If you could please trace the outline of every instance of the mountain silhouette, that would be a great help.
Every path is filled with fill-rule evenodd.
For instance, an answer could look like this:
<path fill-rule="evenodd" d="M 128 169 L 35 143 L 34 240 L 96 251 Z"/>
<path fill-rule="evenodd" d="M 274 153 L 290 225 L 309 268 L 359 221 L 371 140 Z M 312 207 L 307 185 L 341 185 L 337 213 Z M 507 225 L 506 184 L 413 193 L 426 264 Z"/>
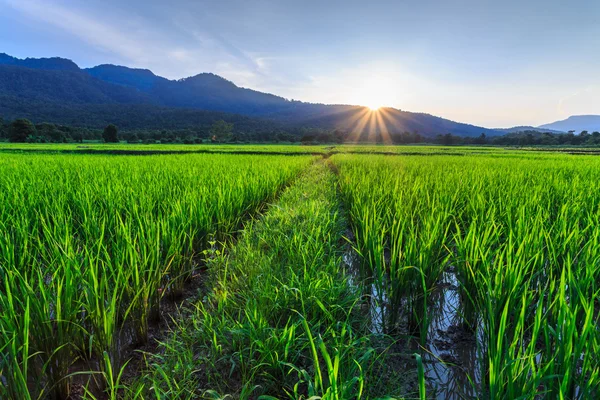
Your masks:
<path fill-rule="evenodd" d="M 216 111 L 220 117 L 231 119 L 233 114 L 258 119 L 282 127 L 339 129 L 367 136 L 376 132 L 396 133 L 409 132 L 429 136 L 449 133 L 462 136 L 499 135 L 500 131 L 457 122 L 424 113 L 416 113 L 390 108 L 381 109 L 376 117 L 367 107 L 352 105 L 326 105 L 291 100 L 275 95 L 237 86 L 232 82 L 212 73 L 204 73 L 178 80 L 170 80 L 156 75 L 150 70 L 105 64 L 81 70 L 72 60 L 57 57 L 20 59 L 0 53 L 0 115 L 6 119 L 25 117 L 38 121 L 64 123 L 81 126 L 99 127 L 107 121 L 118 122 L 132 128 L 140 127 L 160 129 L 167 126 L 173 128 L 190 127 L 190 116 L 197 112 L 205 117 Z"/>
<path fill-rule="evenodd" d="M 538 128 L 552 129 L 561 131 L 566 132 L 573 130 L 579 133 L 586 130 L 590 133 L 596 131 L 600 131 L 600 115 L 578 115 L 576 116 L 571 116 L 564 120 L 556 121 L 548 124 L 542 125 Z"/>

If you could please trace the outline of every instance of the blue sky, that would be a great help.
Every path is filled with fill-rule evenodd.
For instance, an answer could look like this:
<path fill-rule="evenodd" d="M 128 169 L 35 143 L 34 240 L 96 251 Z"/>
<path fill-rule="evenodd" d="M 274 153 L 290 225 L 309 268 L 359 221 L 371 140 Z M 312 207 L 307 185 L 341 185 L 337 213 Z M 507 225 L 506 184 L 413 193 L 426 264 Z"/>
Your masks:
<path fill-rule="evenodd" d="M 214 72 L 240 85 L 303 101 L 390 106 L 411 111 L 422 111 L 459 121 L 491 127 L 542 124 L 577 114 L 600 114 L 600 1 L 596 0 L 504 0 L 340 1 L 336 0 L 272 1 L 112 0 L 0 0 L 0 51 L 22 58 L 60 56 L 72 59 L 82 67 L 108 63 L 147 68 L 172 80 L 204 72 Z"/>

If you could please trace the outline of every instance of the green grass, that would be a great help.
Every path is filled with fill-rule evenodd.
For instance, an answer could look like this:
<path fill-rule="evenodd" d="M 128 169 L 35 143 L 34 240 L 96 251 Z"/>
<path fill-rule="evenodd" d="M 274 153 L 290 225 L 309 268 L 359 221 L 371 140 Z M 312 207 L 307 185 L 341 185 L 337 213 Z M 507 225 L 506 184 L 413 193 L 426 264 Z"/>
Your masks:
<path fill-rule="evenodd" d="M 350 207 L 357 248 L 363 257 L 363 275 L 367 290 L 372 283 L 377 289 L 379 303 L 385 306 L 384 330 L 395 335 L 400 318 L 406 318 L 423 345 L 427 344 L 431 315 L 437 310 L 427 297 L 436 289 L 442 272 L 453 266 L 459 283 L 462 321 L 482 338 L 479 381 L 484 384 L 480 396 L 492 398 L 592 398 L 598 396 L 600 373 L 598 316 L 600 265 L 600 227 L 597 222 L 600 215 L 600 159 L 562 155 L 536 155 L 532 157 L 501 157 L 493 156 L 447 157 L 389 157 L 336 155 L 332 159 L 339 169 L 342 190 Z"/>
<path fill-rule="evenodd" d="M 303 155 L 196 154 L 131 156 L 76 154 L 59 154 L 61 149 L 77 149 L 77 145 L 38 145 L 42 153 L 3 153 L 0 165 L 0 398 L 17 399 L 65 398 L 75 377 L 94 375 L 107 398 L 216 398 L 371 399 L 408 394 L 423 399 L 436 393 L 427 353 L 439 311 L 441 278 L 449 274 L 456 278 L 459 303 L 456 322 L 476 339 L 477 369 L 468 372 L 480 398 L 539 398 L 586 399 L 600 396 L 600 285 L 600 158 L 538 151 L 516 151 L 485 147 L 401 146 L 312 146 L 308 149 L 325 153 L 326 161 Z M 205 258 L 207 280 L 200 299 L 173 321 L 171 332 L 155 354 L 146 354 L 147 368 L 133 381 L 123 374 L 128 361 L 120 339 L 128 331 L 140 344 L 148 341 L 149 326 L 156 320 L 166 297 L 177 297 Z M 146 149 L 294 153 L 306 148 L 302 146 L 158 145 L 97 145 L 93 149 Z M 359 255 L 360 265 L 348 267 L 342 257 L 352 245 Z M 33 145 L 1 144 L 1 148 L 38 148 Z M 421 346 L 413 360 L 403 362 L 414 352 L 413 341 Z M 99 397 L 90 384 L 86 398 Z M 400 362 L 388 349 L 401 354 Z M 267 202 L 266 213 L 256 216 Z"/>
<path fill-rule="evenodd" d="M 5 155 L 0 160 L 0 309 L 0 398 L 65 398 L 70 391 L 69 376 L 73 364 L 80 359 L 94 369 L 93 360 L 109 360 L 101 363 L 101 374 L 117 373 L 125 362 L 118 340 L 121 330 L 132 330 L 139 343 L 146 343 L 149 321 L 157 319 L 161 298 L 166 294 L 176 295 L 190 275 L 210 235 L 226 235 L 237 229 L 243 216 L 255 211 L 312 161 L 311 157 L 203 155 L 128 157 L 70 155 Z"/>
<path fill-rule="evenodd" d="M 263 217 L 246 227 L 239 241 L 209 263 L 210 291 L 206 298 L 195 306 L 191 319 L 173 332 L 160 354 L 150 362 L 149 371 L 138 384 L 154 390 L 157 398 L 199 398 L 210 394 L 218 399 L 230 394 L 235 398 L 308 398 L 341 399 L 364 398 L 368 388 L 374 389 L 377 379 L 369 373 L 378 356 L 371 346 L 364 315 L 359 306 L 361 296 L 357 288 L 350 284 L 347 272 L 342 267 L 343 235 L 346 224 L 337 196 L 335 177 L 322 162 L 313 166 L 271 206 Z"/>
<path fill-rule="evenodd" d="M 31 143 L 16 143 L 0 142 L 0 151 L 10 151 L 15 152 L 23 150 L 28 151 L 61 152 L 61 151 L 80 152 L 105 151 L 134 151 L 157 152 L 212 152 L 225 153 L 229 152 L 292 153 L 324 153 L 327 146 L 320 145 L 306 146 L 299 144 L 183 144 L 137 144 L 119 143 L 115 144 L 111 143 L 45 143 L 41 144 Z"/>

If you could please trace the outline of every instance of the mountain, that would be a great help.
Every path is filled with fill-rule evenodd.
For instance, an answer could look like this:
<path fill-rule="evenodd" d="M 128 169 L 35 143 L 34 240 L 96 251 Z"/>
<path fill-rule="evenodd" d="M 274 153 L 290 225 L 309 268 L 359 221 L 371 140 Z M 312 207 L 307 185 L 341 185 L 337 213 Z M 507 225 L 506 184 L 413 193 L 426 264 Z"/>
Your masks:
<path fill-rule="evenodd" d="M 367 137 L 371 130 L 382 131 L 388 131 L 393 133 L 410 132 L 418 132 L 419 134 L 432 137 L 441 134 L 451 133 L 455 135 L 473 137 L 480 136 L 482 132 L 489 136 L 499 135 L 502 133 L 495 130 L 457 122 L 424 113 L 409 112 L 388 107 L 379 109 L 377 113 L 373 113 L 369 108 L 360 106 L 336 105 L 314 105 L 314 107 L 300 106 L 302 109 L 301 113 L 279 114 L 283 120 L 299 122 L 320 128 L 335 128 L 351 132 L 361 132 Z"/>
<path fill-rule="evenodd" d="M 563 131 L 540 127 L 526 126 L 517 126 L 510 128 L 497 128 L 496 130 L 500 131 L 504 133 L 514 133 L 529 132 L 550 133 L 554 134 L 567 133 Z"/>
<path fill-rule="evenodd" d="M 399 133 L 404 132 L 418 133 L 427 136 L 450 133 L 461 136 L 498 135 L 499 131 L 452 121 L 424 113 L 416 113 L 389 108 L 382 109 L 378 116 L 362 106 L 317 104 L 288 100 L 282 97 L 237 86 L 232 82 L 212 73 L 205 73 L 179 80 L 171 80 L 155 75 L 152 71 L 105 64 L 81 70 L 73 61 L 61 58 L 19 59 L 0 53 L 0 116 L 9 119 L 28 116 L 35 121 L 53 122 L 92 127 L 99 127 L 108 120 L 114 122 L 121 121 L 121 126 L 161 129 L 161 116 L 168 115 L 168 123 L 170 128 L 189 127 L 190 120 L 207 119 L 210 112 L 217 112 L 222 119 L 224 115 L 231 120 L 234 114 L 259 119 L 273 126 L 299 128 L 339 129 L 367 136 L 379 132 Z M 194 118 L 189 117 L 201 110 L 201 116 Z"/>
<path fill-rule="evenodd" d="M 42 101 L 62 103 L 81 104 L 149 104 L 155 101 L 147 94 L 123 86 L 115 85 L 99 80 L 79 70 L 37 69 L 10 64 L 12 65 L 0 65 L 0 94 L 13 96 L 34 101 Z"/>
<path fill-rule="evenodd" d="M 180 107 L 232 112 L 246 115 L 259 116 L 268 115 L 289 107 L 289 102 L 284 98 L 248 89 L 238 87 L 233 83 L 215 74 L 205 73 L 179 80 L 170 80 L 157 76 L 147 69 L 133 69 L 121 66 L 107 65 L 102 65 L 83 70 L 92 76 L 100 80 L 134 89 L 147 94 L 154 99 L 155 104 L 170 107 Z"/>
<path fill-rule="evenodd" d="M 5 65 L 11 65 L 36 69 L 52 70 L 75 71 L 79 71 L 79 67 L 73 61 L 66 59 L 57 57 L 49 58 L 38 58 L 40 59 L 33 58 L 19 59 L 8 55 L 4 53 L 0 53 L 0 64 Z"/>
<path fill-rule="evenodd" d="M 0 94 L 0 117 L 4 116 L 5 121 L 17 118 L 26 118 L 36 122 L 50 122 L 63 125 L 93 128 L 102 128 L 111 123 L 116 125 L 123 130 L 147 129 L 160 130 L 166 129 L 170 130 L 185 129 L 208 132 L 213 123 L 219 120 L 224 120 L 231 123 L 240 130 L 247 133 L 284 131 L 285 126 L 275 121 L 259 119 L 236 114 L 222 112 L 157 106 L 148 104 L 126 104 L 110 103 L 100 104 L 81 104 L 40 101 L 5 95 Z"/>
<path fill-rule="evenodd" d="M 150 92 L 157 84 L 169 82 L 164 78 L 156 76 L 152 71 L 145 69 L 137 69 L 107 64 L 104 64 L 91 68 L 84 69 L 88 74 L 100 80 L 115 84 L 136 88 L 145 92 Z"/>
<path fill-rule="evenodd" d="M 576 131 L 576 133 L 586 130 L 590 133 L 596 131 L 600 131 L 600 115 L 580 115 L 576 116 L 570 116 L 569 118 L 540 126 L 539 128 L 545 128 L 559 130 L 565 132 L 572 130 Z"/>

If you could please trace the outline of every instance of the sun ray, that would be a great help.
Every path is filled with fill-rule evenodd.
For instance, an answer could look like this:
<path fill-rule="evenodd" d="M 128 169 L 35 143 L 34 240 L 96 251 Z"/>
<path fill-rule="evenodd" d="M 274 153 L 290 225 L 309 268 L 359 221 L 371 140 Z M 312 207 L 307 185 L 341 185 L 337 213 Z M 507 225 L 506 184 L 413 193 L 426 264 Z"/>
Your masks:
<path fill-rule="evenodd" d="M 358 142 L 361 136 L 368 121 L 368 118 L 370 114 L 369 110 L 366 108 L 364 108 L 363 112 L 357 116 L 349 127 L 350 131 L 350 135 L 349 140 L 353 142 Z"/>
<path fill-rule="evenodd" d="M 376 122 L 377 122 L 376 118 L 376 114 L 379 114 L 375 111 L 372 111 L 369 116 L 369 125 L 367 133 L 368 133 L 368 140 L 369 142 L 373 141 L 374 138 L 376 143 L 377 139 L 377 127 Z"/>
<path fill-rule="evenodd" d="M 368 140 L 370 135 L 369 132 L 370 123 L 372 116 L 372 114 L 373 113 L 369 112 L 361 119 L 359 127 L 357 130 L 358 131 L 359 137 L 358 141 L 363 141 Z"/>
<path fill-rule="evenodd" d="M 389 126 L 394 126 L 393 122 L 391 121 L 391 117 L 387 114 L 390 112 L 384 108 L 383 108 L 379 110 L 379 113 L 381 117 L 382 123 L 385 127 L 385 133 L 384 142 L 388 144 L 392 144 L 393 142 L 390 132 Z"/>
<path fill-rule="evenodd" d="M 384 114 L 385 110 L 382 108 L 376 112 L 377 124 L 381 137 L 382 140 L 384 144 L 391 144 L 392 142 L 391 137 L 389 133 L 388 127 L 386 121 L 385 123 Z"/>
<path fill-rule="evenodd" d="M 365 117 L 368 113 L 370 111 L 366 108 L 361 108 L 360 111 L 356 112 L 353 116 L 350 117 L 346 123 L 346 127 L 350 128 L 354 125 L 361 119 Z"/>

